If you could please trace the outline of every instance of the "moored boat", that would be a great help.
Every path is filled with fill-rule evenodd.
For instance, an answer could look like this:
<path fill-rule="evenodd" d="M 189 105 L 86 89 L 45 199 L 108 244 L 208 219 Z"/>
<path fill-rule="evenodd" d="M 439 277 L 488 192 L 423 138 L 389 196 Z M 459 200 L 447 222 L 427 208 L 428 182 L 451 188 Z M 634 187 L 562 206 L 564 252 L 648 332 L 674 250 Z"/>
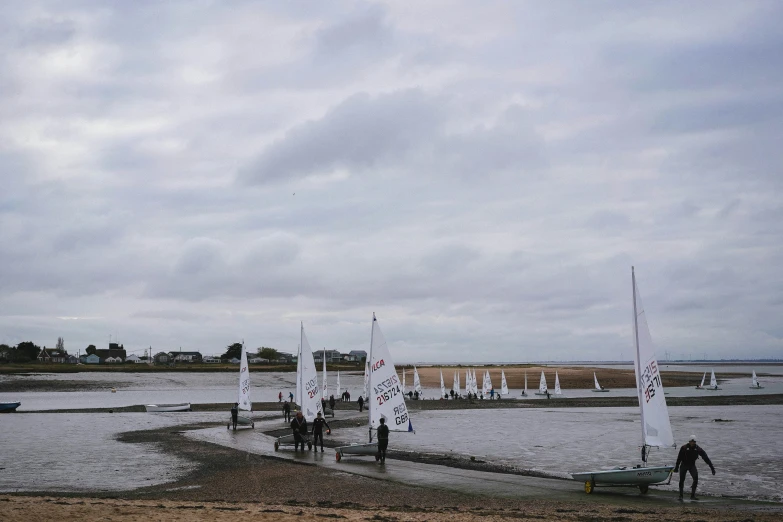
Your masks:
<path fill-rule="evenodd" d="M 15 412 L 17 408 L 21 405 L 21 402 L 0 402 L 0 413 L 6 413 Z"/>
<path fill-rule="evenodd" d="M 149 404 L 145 406 L 147 412 L 173 412 L 192 411 L 190 403 L 180 403 L 178 404 Z"/>
<path fill-rule="evenodd" d="M 594 386 L 593 392 L 609 392 L 610 390 L 605 388 L 599 384 L 595 371 L 594 374 L 594 382 L 595 388 Z"/>

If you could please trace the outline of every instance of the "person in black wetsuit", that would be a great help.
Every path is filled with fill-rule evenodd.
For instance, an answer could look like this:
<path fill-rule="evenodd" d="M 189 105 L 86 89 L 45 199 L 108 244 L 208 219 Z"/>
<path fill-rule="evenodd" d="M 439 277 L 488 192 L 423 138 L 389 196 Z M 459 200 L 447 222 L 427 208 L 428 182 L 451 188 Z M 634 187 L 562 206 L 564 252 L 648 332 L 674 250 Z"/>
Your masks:
<path fill-rule="evenodd" d="M 335 399 L 333 395 L 330 395 L 329 402 L 330 409 L 334 412 L 335 405 L 336 403 Z"/>
<path fill-rule="evenodd" d="M 291 422 L 291 409 L 290 404 L 287 400 L 283 405 L 284 422 L 289 423 Z"/>
<path fill-rule="evenodd" d="M 389 435 L 389 430 L 388 426 L 386 426 L 384 418 L 380 418 L 380 425 L 377 430 L 378 449 L 380 457 L 380 461 L 382 464 L 385 463 L 386 453 L 388 445 Z"/>
<path fill-rule="evenodd" d="M 231 418 L 234 432 L 236 430 L 238 419 L 238 403 L 235 403 L 233 407 L 231 409 Z"/>
<path fill-rule="evenodd" d="M 307 422 L 300 410 L 290 424 L 293 431 L 295 444 L 295 452 L 301 443 L 302 451 L 305 451 L 305 441 L 308 431 Z"/>
<path fill-rule="evenodd" d="M 692 435 L 687 443 L 680 448 L 674 471 L 675 473 L 679 471 L 680 475 L 679 482 L 679 500 L 683 500 L 683 492 L 684 484 L 687 473 L 690 473 L 692 478 L 692 490 L 690 498 L 693 500 L 698 500 L 695 495 L 698 483 L 698 473 L 696 467 L 696 462 L 700 456 L 710 467 L 713 475 L 716 473 L 715 468 L 704 450 L 696 444 L 695 436 Z"/>
<path fill-rule="evenodd" d="M 359 406 L 359 412 L 362 412 L 363 410 L 364 400 L 362 396 L 359 396 L 357 402 Z"/>
<path fill-rule="evenodd" d="M 314 451 L 317 452 L 318 448 L 317 449 L 319 438 L 322 453 L 324 451 L 323 444 L 323 427 L 326 426 L 327 432 L 329 434 L 331 430 L 329 425 L 326 421 L 322 415 L 319 411 L 316 418 L 312 424 L 312 431 L 314 438 L 313 443 L 314 447 Z"/>

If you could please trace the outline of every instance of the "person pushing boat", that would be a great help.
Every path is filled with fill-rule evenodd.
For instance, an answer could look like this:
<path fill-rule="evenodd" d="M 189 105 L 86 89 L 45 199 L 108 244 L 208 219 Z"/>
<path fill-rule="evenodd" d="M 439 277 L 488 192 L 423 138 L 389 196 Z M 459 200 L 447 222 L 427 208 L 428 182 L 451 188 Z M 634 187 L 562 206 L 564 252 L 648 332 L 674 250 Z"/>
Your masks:
<path fill-rule="evenodd" d="M 290 423 L 293 432 L 295 445 L 295 452 L 297 449 L 301 443 L 302 451 L 305 451 L 305 444 L 308 432 L 307 421 L 301 411 L 297 411 L 295 418 Z"/>
<path fill-rule="evenodd" d="M 690 473 L 692 480 L 692 490 L 690 500 L 698 500 L 696 496 L 696 491 L 698 483 L 698 472 L 696 468 L 696 462 L 700 456 L 709 466 L 714 476 L 717 471 L 704 450 L 696 444 L 695 436 L 691 435 L 689 442 L 680 448 L 674 471 L 675 473 L 679 471 L 680 475 L 679 482 L 679 500 L 683 500 L 683 492 L 684 484 L 687 473 Z"/>
<path fill-rule="evenodd" d="M 235 403 L 233 407 L 231 409 L 231 418 L 234 432 L 236 430 L 238 419 L 238 408 L 239 404 Z"/>

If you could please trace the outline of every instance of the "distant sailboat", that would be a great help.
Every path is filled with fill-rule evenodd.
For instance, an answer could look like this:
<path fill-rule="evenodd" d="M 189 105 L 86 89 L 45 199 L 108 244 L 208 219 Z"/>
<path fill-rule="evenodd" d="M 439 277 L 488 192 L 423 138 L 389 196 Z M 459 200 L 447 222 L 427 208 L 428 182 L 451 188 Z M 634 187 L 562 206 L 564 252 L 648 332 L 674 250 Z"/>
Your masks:
<path fill-rule="evenodd" d="M 595 388 L 591 391 L 596 392 L 608 392 L 609 390 L 602 387 L 599 383 L 595 371 L 594 373 L 594 382 Z"/>
<path fill-rule="evenodd" d="M 704 385 L 706 377 L 706 372 L 704 372 L 702 379 L 700 384 L 696 386 L 696 389 L 704 389 Z"/>
<path fill-rule="evenodd" d="M 403 368 L 402 373 L 402 392 L 404 396 L 407 392 L 406 391 L 406 379 L 405 368 Z"/>
<path fill-rule="evenodd" d="M 714 370 L 712 370 L 711 373 L 710 386 L 706 389 L 713 391 L 717 390 L 721 390 L 721 389 L 718 385 L 716 377 L 714 373 Z"/>
<path fill-rule="evenodd" d="M 459 398 L 461 385 L 460 384 L 460 379 L 459 372 L 455 370 L 454 375 L 453 386 L 453 390 L 455 395 L 455 399 L 458 396 Z"/>
<path fill-rule="evenodd" d="M 558 396 L 562 395 L 559 379 L 557 371 L 556 370 L 555 387 L 554 395 Z"/>
<path fill-rule="evenodd" d="M 504 370 L 502 370 L 501 373 L 501 390 L 500 394 L 503 395 L 507 395 L 510 393 L 509 392 L 505 375 Z"/>
<path fill-rule="evenodd" d="M 418 394 L 421 399 L 422 392 L 422 389 L 419 375 L 416 367 L 414 364 L 414 392 Z"/>
<path fill-rule="evenodd" d="M 536 395 L 542 396 L 546 396 L 550 394 L 548 394 L 548 389 L 546 379 L 544 373 L 542 369 L 541 375 L 538 392 L 536 392 Z"/>
<path fill-rule="evenodd" d="M 525 370 L 524 381 L 524 388 L 521 394 L 523 396 L 527 396 L 527 374 Z"/>
<path fill-rule="evenodd" d="M 442 399 L 447 398 L 447 396 L 443 377 L 442 368 L 440 371 L 440 398 Z"/>
<path fill-rule="evenodd" d="M 478 396 L 478 382 L 476 374 L 475 367 L 472 371 L 472 376 L 471 378 L 473 393 L 474 396 Z"/>
<path fill-rule="evenodd" d="M 763 386 L 761 386 L 755 373 L 755 370 L 753 370 L 752 375 L 752 385 L 749 387 L 752 389 L 763 389 Z"/>
<path fill-rule="evenodd" d="M 238 409 L 249 412 L 252 412 L 252 403 L 250 399 L 250 389 L 249 368 L 245 346 L 243 341 L 240 362 L 240 368 L 238 392 L 237 401 L 238 405 Z M 254 422 L 249 416 L 241 415 L 237 415 L 237 425 L 244 425 L 254 427 Z"/>

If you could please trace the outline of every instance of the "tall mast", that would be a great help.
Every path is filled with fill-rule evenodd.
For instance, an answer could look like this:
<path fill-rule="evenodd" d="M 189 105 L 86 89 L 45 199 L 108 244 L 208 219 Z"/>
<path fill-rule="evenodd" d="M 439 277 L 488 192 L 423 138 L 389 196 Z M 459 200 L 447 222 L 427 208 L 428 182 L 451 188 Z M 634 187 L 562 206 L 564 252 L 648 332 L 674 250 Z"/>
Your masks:
<path fill-rule="evenodd" d="M 368 391 L 372 389 L 372 352 L 373 342 L 374 324 L 376 320 L 375 314 L 373 312 L 373 319 L 371 329 L 371 340 L 369 356 L 368 361 Z M 371 412 L 372 404 L 368 396 L 366 399 L 368 403 L 367 405 L 369 422 L 369 426 L 368 430 L 369 434 L 369 442 L 372 443 L 372 416 Z"/>
<path fill-rule="evenodd" d="M 638 317 L 635 276 L 634 268 L 632 265 L 632 286 L 633 300 L 634 322 L 634 338 L 636 354 L 636 376 L 637 392 L 639 403 L 641 417 L 642 439 L 643 448 L 646 444 L 645 431 L 644 408 L 642 406 L 642 401 L 643 399 L 639 380 L 641 377 L 641 360 L 639 344 L 638 321 Z M 642 459 L 646 462 L 646 457 Z"/>
<path fill-rule="evenodd" d="M 297 387 L 297 395 L 296 400 L 299 404 L 300 409 L 301 411 L 303 401 L 302 376 L 303 372 L 303 368 L 304 362 L 302 357 L 303 335 L 303 322 L 300 321 L 300 341 L 298 353 L 298 364 Z"/>

